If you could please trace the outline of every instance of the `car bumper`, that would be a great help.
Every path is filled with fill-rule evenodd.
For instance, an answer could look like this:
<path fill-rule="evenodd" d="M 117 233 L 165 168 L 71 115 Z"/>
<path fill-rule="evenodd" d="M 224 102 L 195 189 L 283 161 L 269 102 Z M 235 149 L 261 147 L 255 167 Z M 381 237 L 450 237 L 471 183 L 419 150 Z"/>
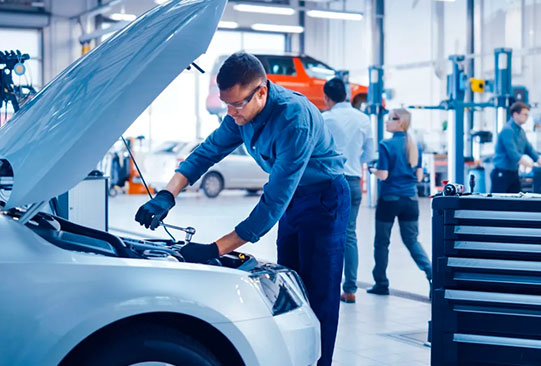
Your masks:
<path fill-rule="evenodd" d="M 320 356 L 320 324 L 309 306 L 305 304 L 300 308 L 278 316 L 239 322 L 216 325 L 231 341 L 247 365 L 273 366 L 277 365 L 286 366 L 304 366 L 315 365 Z"/>

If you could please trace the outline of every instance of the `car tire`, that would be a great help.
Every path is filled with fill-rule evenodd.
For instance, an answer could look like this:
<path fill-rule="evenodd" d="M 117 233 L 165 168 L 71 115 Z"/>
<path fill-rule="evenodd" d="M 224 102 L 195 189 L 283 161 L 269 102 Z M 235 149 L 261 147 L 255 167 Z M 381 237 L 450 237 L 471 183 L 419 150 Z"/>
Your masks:
<path fill-rule="evenodd" d="M 81 365 L 85 366 L 102 365 L 140 365 L 161 363 L 175 365 L 222 366 L 222 364 L 210 350 L 194 339 L 176 329 L 158 324 L 144 323 L 142 324 L 132 325 L 122 329 L 102 335 L 98 339 L 89 341 L 78 353 L 69 355 L 66 359 L 62 361 L 61 366 Z"/>
<path fill-rule="evenodd" d="M 206 196 L 209 198 L 213 198 L 217 197 L 222 190 L 224 186 L 224 182 L 222 176 L 215 172 L 210 172 L 205 175 L 201 184 L 201 188 Z"/>

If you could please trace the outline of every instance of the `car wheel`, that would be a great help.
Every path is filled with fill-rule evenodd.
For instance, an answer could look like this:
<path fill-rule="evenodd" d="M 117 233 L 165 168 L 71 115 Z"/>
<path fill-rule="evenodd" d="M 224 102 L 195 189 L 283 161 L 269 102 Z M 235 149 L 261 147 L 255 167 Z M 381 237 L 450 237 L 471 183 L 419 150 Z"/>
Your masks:
<path fill-rule="evenodd" d="M 76 365 L 128 365 L 133 366 L 178 365 L 221 366 L 222 364 L 210 350 L 194 339 L 175 329 L 160 325 L 147 323 L 131 326 L 127 329 L 108 333 L 99 339 L 88 342 L 81 350 L 74 355 L 70 354 L 66 359 L 62 361 L 61 366 Z"/>
<path fill-rule="evenodd" d="M 210 198 L 216 198 L 223 189 L 224 185 L 223 177 L 222 179 L 221 175 L 215 172 L 210 172 L 205 175 L 201 184 L 201 188 L 206 196 Z"/>

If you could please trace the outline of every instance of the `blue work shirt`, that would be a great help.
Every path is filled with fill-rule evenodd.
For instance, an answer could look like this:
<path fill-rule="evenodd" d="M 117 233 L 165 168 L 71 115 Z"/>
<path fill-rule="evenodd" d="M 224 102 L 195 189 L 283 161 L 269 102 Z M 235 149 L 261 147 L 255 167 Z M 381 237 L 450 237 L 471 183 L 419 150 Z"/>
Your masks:
<path fill-rule="evenodd" d="M 407 132 L 394 132 L 392 138 L 380 141 L 379 146 L 379 159 L 377 165 L 377 170 L 384 170 L 388 171 L 388 176 L 386 180 L 380 181 L 380 186 L 379 197 L 387 196 L 412 197 L 417 195 L 417 182 L 416 169 L 422 167 L 422 154 L 419 148 L 419 154 L 418 163 L 414 168 L 410 165 L 407 155 Z"/>
<path fill-rule="evenodd" d="M 518 171 L 520 158 L 524 155 L 529 155 L 535 162 L 539 159 L 539 155 L 532 146 L 527 139 L 525 132 L 520 125 L 519 125 L 511 119 L 502 129 L 498 136 L 495 150 L 495 154 L 493 159 L 494 167 L 498 169 L 513 171 Z"/>
<path fill-rule="evenodd" d="M 262 169 L 270 174 L 269 180 L 263 189 L 263 194 L 258 203 L 247 218 L 235 227 L 235 231 L 243 240 L 255 242 L 272 228 L 284 213 L 297 187 L 326 181 L 343 174 L 344 157 L 336 152 L 330 132 L 325 126 L 321 113 L 308 99 L 301 94 L 284 88 L 268 81 L 268 95 L 265 107 L 252 121 L 242 126 L 237 125 L 231 116 L 226 116 L 221 124 L 176 170 L 187 178 L 190 184 L 194 183 L 214 164 L 220 161 L 243 142 L 248 151 Z"/>

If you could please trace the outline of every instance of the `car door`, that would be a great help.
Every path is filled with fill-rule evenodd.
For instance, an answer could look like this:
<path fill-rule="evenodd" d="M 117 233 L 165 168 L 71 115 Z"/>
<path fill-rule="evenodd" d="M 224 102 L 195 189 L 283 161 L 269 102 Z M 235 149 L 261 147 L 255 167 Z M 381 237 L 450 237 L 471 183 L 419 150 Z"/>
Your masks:
<path fill-rule="evenodd" d="M 268 178 L 268 174 L 264 172 L 247 152 L 244 145 L 241 145 L 214 167 L 210 169 L 216 171 L 224 177 L 224 186 L 229 189 L 233 188 L 244 189 L 262 188 Z"/>
<path fill-rule="evenodd" d="M 289 56 L 264 56 L 264 64 L 267 73 L 267 77 L 272 81 L 284 87 L 304 94 L 308 81 L 304 73 L 299 73 L 293 57 Z"/>

